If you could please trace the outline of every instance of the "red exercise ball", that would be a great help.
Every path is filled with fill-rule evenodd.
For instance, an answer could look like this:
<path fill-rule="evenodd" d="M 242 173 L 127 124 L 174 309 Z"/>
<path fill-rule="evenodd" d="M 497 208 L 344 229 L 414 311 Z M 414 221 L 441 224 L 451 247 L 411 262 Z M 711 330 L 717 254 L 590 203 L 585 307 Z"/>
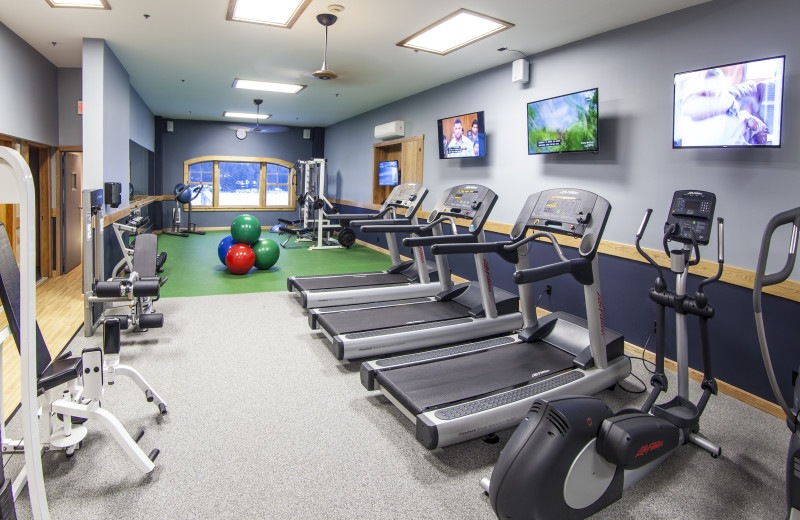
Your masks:
<path fill-rule="evenodd" d="M 245 244 L 234 244 L 227 252 L 225 260 L 226 265 L 231 273 L 239 275 L 247 273 L 254 266 L 255 260 L 255 254 L 251 247 Z"/>

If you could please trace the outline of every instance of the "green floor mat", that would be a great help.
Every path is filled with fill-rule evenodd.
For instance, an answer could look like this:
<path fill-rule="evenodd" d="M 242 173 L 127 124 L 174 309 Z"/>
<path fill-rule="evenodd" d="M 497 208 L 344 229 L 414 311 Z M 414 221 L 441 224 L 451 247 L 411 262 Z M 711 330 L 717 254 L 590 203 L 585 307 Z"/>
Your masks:
<path fill-rule="evenodd" d="M 350 249 L 308 250 L 309 243 L 295 243 L 294 237 L 285 248 L 281 248 L 279 261 L 269 270 L 258 270 L 254 268 L 245 275 L 233 275 L 220 262 L 217 253 L 219 242 L 228 235 L 229 231 L 211 231 L 204 235 L 191 235 L 187 238 L 162 234 L 158 235 L 158 251 L 166 252 L 168 256 L 162 275 L 168 276 L 168 281 L 161 289 L 161 296 L 167 297 L 186 296 L 197 296 L 277 291 L 286 291 L 286 277 L 300 275 L 332 274 L 384 270 L 391 265 L 390 256 L 356 243 Z M 286 236 L 263 231 L 261 237 L 273 239 L 280 244 Z"/>

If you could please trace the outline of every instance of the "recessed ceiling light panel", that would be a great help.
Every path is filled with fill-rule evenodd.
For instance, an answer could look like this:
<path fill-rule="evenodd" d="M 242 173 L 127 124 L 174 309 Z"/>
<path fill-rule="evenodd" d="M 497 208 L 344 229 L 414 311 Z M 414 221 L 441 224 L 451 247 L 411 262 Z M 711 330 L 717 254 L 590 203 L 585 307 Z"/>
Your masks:
<path fill-rule="evenodd" d="M 222 116 L 226 117 L 242 119 L 256 119 L 261 120 L 270 118 L 272 114 L 243 113 L 241 112 L 235 112 L 225 111 Z"/>
<path fill-rule="evenodd" d="M 110 6 L 106 0 L 45 0 L 51 7 L 62 8 L 85 8 L 111 10 Z"/>
<path fill-rule="evenodd" d="M 467 45 L 514 26 L 513 24 L 465 9 L 461 9 L 436 22 L 397 44 L 399 46 L 445 55 Z"/>
<path fill-rule="evenodd" d="M 226 20 L 247 22 L 287 28 L 291 28 L 304 10 L 310 4 L 311 0 L 230 0 Z"/>
<path fill-rule="evenodd" d="M 305 88 L 307 85 L 281 83 L 262 81 L 249 80 L 236 78 L 233 83 L 232 87 L 234 88 L 254 90 L 274 92 L 296 94 Z"/>

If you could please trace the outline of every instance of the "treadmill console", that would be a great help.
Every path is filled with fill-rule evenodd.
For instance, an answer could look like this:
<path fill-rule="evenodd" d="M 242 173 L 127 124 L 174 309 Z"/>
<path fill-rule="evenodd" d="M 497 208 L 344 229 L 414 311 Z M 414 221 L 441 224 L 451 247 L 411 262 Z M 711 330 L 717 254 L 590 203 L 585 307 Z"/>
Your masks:
<path fill-rule="evenodd" d="M 583 256 L 593 256 L 598 246 L 611 209 L 610 203 L 605 199 L 591 192 L 579 189 L 562 189 L 545 190 L 530 195 L 512 230 L 511 237 L 516 238 L 530 230 L 537 231 L 545 231 L 580 238 L 589 235 L 593 236 L 593 242 L 588 251 L 580 250 Z"/>
<path fill-rule="evenodd" d="M 715 193 L 697 190 L 679 190 L 674 193 L 669 216 L 664 228 L 665 232 L 672 225 L 676 226 L 670 237 L 671 240 L 687 244 L 692 244 L 691 232 L 693 230 L 698 244 L 705 245 L 709 243 L 716 200 Z"/>
<path fill-rule="evenodd" d="M 470 232 L 475 233 L 481 230 L 497 199 L 497 195 L 487 187 L 475 184 L 465 184 L 452 187 L 443 194 L 433 211 L 429 220 L 446 216 L 464 219 L 472 221 L 469 227 Z"/>
<path fill-rule="evenodd" d="M 384 203 L 384 207 L 393 207 L 397 208 L 414 209 L 410 213 L 414 213 L 424 199 L 428 191 L 422 184 L 416 183 L 403 183 L 393 188 L 391 192 Z"/>

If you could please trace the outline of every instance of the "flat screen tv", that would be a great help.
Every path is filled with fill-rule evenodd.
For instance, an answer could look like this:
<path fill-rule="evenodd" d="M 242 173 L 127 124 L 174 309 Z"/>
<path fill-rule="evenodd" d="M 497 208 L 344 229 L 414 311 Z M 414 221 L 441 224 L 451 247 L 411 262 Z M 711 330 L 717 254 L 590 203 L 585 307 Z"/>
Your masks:
<path fill-rule="evenodd" d="M 775 57 L 677 73 L 674 78 L 673 148 L 720 147 L 780 147 L 782 114 L 783 81 L 785 56 Z"/>
<path fill-rule="evenodd" d="M 389 161 L 381 161 L 378 165 L 378 175 L 379 185 L 384 186 L 396 186 L 399 182 L 399 169 L 397 160 L 393 160 Z"/>
<path fill-rule="evenodd" d="M 439 153 L 440 159 L 471 158 L 486 157 L 486 146 L 484 122 L 484 111 L 479 111 L 446 118 L 438 120 L 438 131 Z"/>
<path fill-rule="evenodd" d="M 598 152 L 598 88 L 591 89 L 528 103 L 527 108 L 528 155 L 570 152 Z"/>

